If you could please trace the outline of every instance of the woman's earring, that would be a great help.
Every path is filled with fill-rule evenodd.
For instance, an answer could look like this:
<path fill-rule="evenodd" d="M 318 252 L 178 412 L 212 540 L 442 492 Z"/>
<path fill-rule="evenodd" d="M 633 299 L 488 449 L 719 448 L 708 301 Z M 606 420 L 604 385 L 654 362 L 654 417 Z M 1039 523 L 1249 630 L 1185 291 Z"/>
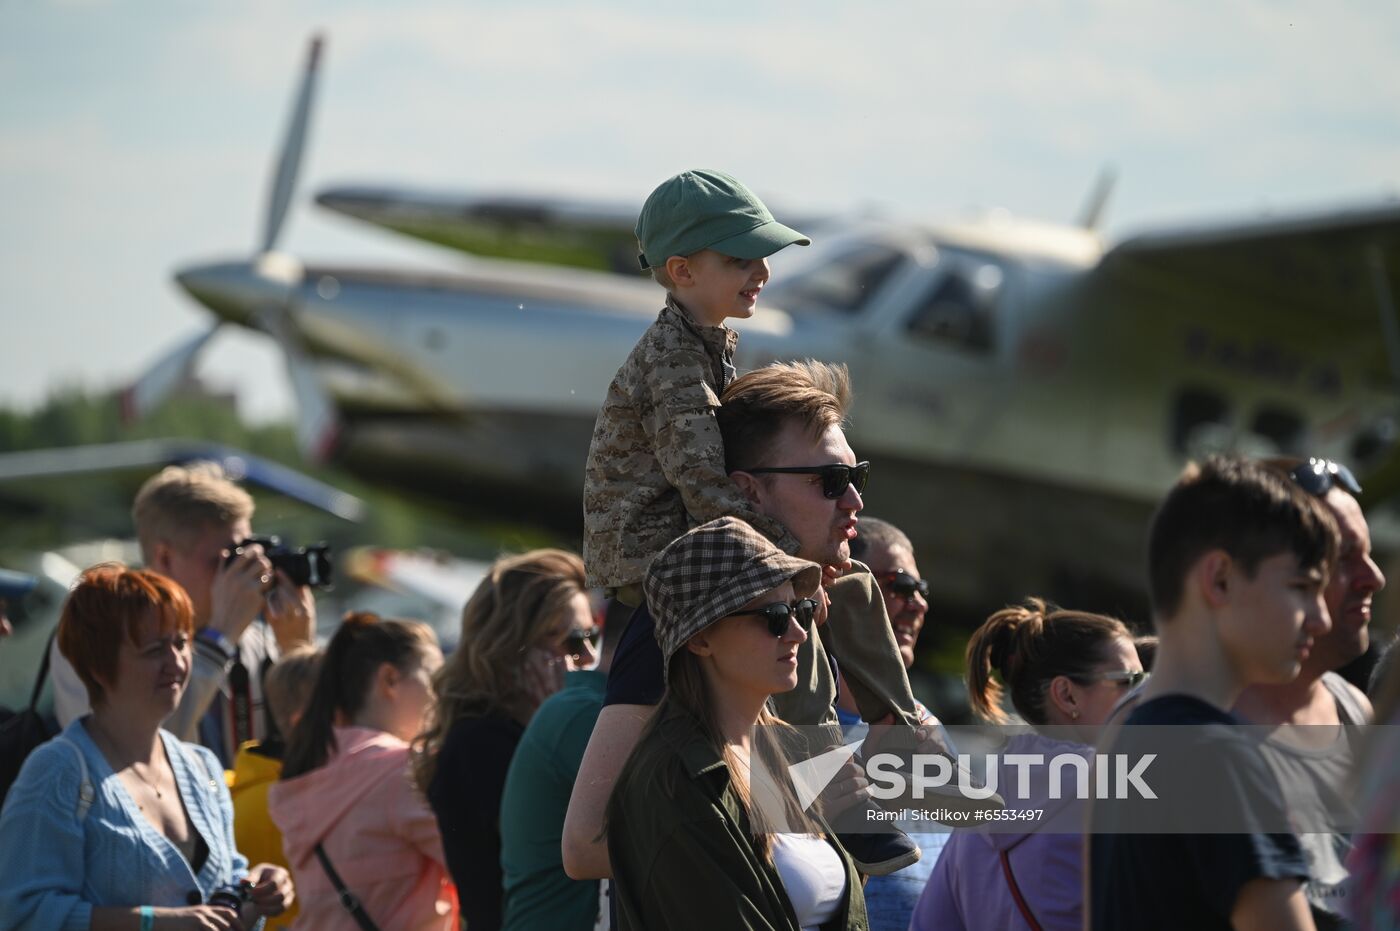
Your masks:
<path fill-rule="evenodd" d="M 1080 716 L 1080 711 L 1074 708 L 1071 712 L 1071 718 L 1076 721 Z"/>

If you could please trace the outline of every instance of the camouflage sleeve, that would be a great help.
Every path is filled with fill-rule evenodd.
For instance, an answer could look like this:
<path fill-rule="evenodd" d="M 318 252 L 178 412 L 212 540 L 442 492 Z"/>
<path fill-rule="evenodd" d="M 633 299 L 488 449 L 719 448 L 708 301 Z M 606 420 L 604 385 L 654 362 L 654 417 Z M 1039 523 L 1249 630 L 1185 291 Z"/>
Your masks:
<path fill-rule="evenodd" d="M 666 354 L 644 372 L 648 410 L 641 420 L 667 482 L 677 489 L 694 525 L 731 515 L 747 521 L 787 553 L 796 554 L 800 544 L 782 523 L 757 512 L 726 470 L 723 442 L 714 411 L 719 407 L 718 397 L 704 378 L 706 359 L 702 352 L 684 348 Z"/>

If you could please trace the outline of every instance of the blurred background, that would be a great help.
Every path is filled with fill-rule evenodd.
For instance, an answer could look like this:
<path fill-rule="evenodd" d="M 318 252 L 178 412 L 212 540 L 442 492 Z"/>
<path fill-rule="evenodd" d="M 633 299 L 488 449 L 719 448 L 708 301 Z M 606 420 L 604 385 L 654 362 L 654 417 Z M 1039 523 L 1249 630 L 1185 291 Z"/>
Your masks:
<path fill-rule="evenodd" d="M 874 7 L 828 2 L 715 3 L 671 9 L 633 3 L 340 2 L 137 5 L 95 0 L 0 2 L 0 317 L 6 329 L 0 375 L 0 453 L 171 438 L 217 443 L 299 471 L 362 502 L 351 520 L 274 490 L 258 489 L 257 527 L 299 544 L 326 540 L 350 560 L 320 614 L 328 622 L 348 603 L 434 619 L 450 643 L 453 620 L 483 564 L 502 550 L 579 542 L 568 521 L 516 520 L 412 493 L 412 474 L 385 483 L 308 453 L 296 430 L 306 410 L 288 373 L 286 340 L 224 325 L 173 389 L 133 419 L 121 399 L 173 346 L 207 332 L 214 317 L 173 281 L 175 270 L 213 259 L 243 260 L 268 244 L 300 260 L 415 269 L 419 276 L 476 268 L 462 254 L 357 223 L 311 203 L 315 192 L 337 185 L 392 185 L 440 193 L 531 192 L 545 198 L 635 205 L 659 180 L 684 168 L 714 165 L 745 179 L 780 213 L 926 223 L 1021 216 L 1077 224 L 1099 178 L 1116 178 L 1093 227 L 1108 245 L 1152 229 L 1253 222 L 1350 206 L 1394 210 L 1400 161 L 1400 8 L 1375 3 L 1171 2 L 884 3 Z M 149 467 L 0 481 L 0 564 L 49 578 L 15 613 L 16 635 L 0 645 L 0 704 L 14 705 L 58 607 L 64 572 L 111 555 L 130 558 L 128 505 Z M 327 42 L 296 188 L 272 241 L 266 240 L 267 207 L 307 40 L 319 31 Z M 936 584 L 919 664 L 924 693 L 955 686 L 966 629 L 1000 603 L 961 592 L 944 600 Z M 1121 584 L 1099 605 L 1143 618 L 1140 594 Z M 901 523 L 896 501 L 871 498 L 869 512 Z M 962 570 L 948 570 L 944 590 L 955 589 Z M 1144 517 L 1140 494 L 1124 520 Z"/>

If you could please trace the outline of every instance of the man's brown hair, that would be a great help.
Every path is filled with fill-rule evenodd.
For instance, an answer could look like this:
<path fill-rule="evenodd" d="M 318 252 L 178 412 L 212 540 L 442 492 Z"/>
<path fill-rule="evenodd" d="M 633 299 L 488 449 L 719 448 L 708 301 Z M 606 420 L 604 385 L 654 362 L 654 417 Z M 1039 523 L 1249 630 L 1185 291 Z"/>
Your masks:
<path fill-rule="evenodd" d="M 212 462 L 197 462 L 186 466 L 169 466 L 145 482 L 139 491 L 133 504 L 132 517 L 144 558 L 149 562 L 153 556 L 155 544 L 159 542 L 181 542 L 211 526 L 228 526 L 242 519 L 252 520 L 254 501 L 247 492 L 228 478 L 221 466 Z"/>
<path fill-rule="evenodd" d="M 1233 457 L 1212 456 L 1201 464 L 1190 463 L 1155 513 L 1149 533 L 1148 556 L 1149 591 L 1155 617 L 1162 621 L 1175 615 L 1180 607 L 1188 571 L 1202 556 L 1213 550 L 1223 550 L 1251 577 L 1262 561 L 1284 552 L 1294 553 L 1302 568 L 1331 570 L 1339 548 L 1339 532 L 1329 508 L 1304 491 L 1282 471 L 1259 462 Z"/>
<path fill-rule="evenodd" d="M 727 471 L 745 470 L 769 465 L 765 457 L 774 437 L 790 423 L 798 423 L 815 438 L 831 427 L 844 424 L 851 401 L 850 379 L 846 365 L 809 360 L 776 362 L 738 377 L 724 389 L 716 415 L 725 447 Z"/>

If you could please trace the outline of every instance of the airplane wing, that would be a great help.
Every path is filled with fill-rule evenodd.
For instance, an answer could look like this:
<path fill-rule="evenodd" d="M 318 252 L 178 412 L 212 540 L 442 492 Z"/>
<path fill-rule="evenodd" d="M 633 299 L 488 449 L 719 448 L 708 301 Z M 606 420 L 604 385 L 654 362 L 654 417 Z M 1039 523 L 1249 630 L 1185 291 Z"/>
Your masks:
<path fill-rule="evenodd" d="M 1173 290 L 1194 303 L 1208 302 L 1220 326 L 1265 337 L 1279 332 L 1296 333 L 1318 345 L 1341 346 L 1360 382 L 1383 392 L 1400 393 L 1400 321 L 1396 301 L 1400 293 L 1400 203 L 1394 200 L 1377 206 L 1271 219 L 1229 226 L 1205 226 L 1147 233 L 1123 240 L 1105 255 L 1095 276 L 1111 288 L 1139 285 Z M 1390 437 L 1384 443 L 1389 446 L 1366 470 L 1364 501 L 1374 503 L 1400 497 L 1400 446 Z"/>
<path fill-rule="evenodd" d="M 358 522 L 365 516 L 366 504 L 357 497 L 271 460 L 231 447 L 209 442 L 175 439 L 152 439 L 126 442 L 0 453 L 0 507 L 23 513 L 61 509 L 62 502 L 83 501 L 88 494 L 99 491 L 94 487 L 126 475 L 141 480 L 163 466 L 203 460 L 219 462 L 230 476 L 255 489 L 264 490 L 349 521 Z M 119 498 L 129 507 L 131 492 L 124 489 Z"/>
<path fill-rule="evenodd" d="M 340 214 L 408 236 L 478 255 L 556 264 L 633 275 L 643 274 L 637 260 L 638 248 L 633 230 L 641 204 L 495 194 L 468 195 L 378 187 L 350 186 L 324 190 L 315 197 L 319 205 Z"/>
<path fill-rule="evenodd" d="M 629 276 L 645 275 L 638 262 L 638 247 L 634 231 L 641 203 L 505 194 L 476 195 L 369 186 L 346 186 L 322 190 L 316 197 L 317 204 L 334 212 L 411 237 L 480 256 L 511 259 L 606 271 Z M 784 211 L 783 219 L 810 233 L 831 219 L 814 216 L 792 217 Z"/>
<path fill-rule="evenodd" d="M 1379 336 L 1383 307 L 1394 318 L 1394 299 L 1400 279 L 1400 202 L 1367 208 L 1274 219 L 1230 226 L 1204 226 L 1143 234 L 1123 240 L 1104 256 L 1101 269 L 1107 276 L 1187 285 L 1194 290 L 1213 290 L 1239 308 L 1239 312 L 1264 327 L 1281 317 L 1298 317 L 1315 322 L 1323 315 L 1374 327 Z"/>

